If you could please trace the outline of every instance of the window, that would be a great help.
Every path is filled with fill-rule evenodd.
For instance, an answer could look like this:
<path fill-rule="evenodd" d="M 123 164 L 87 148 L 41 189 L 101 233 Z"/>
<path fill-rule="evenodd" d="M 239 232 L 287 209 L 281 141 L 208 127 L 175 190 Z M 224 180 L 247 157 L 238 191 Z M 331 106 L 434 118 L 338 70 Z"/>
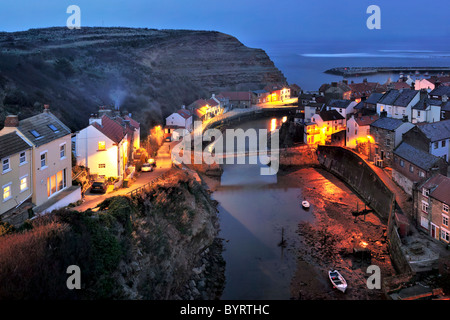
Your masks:
<path fill-rule="evenodd" d="M 409 170 L 412 174 L 414 172 L 414 168 L 411 164 L 409 167 Z"/>
<path fill-rule="evenodd" d="M 60 146 L 60 159 L 65 158 L 65 147 L 66 145 L 64 144 Z"/>
<path fill-rule="evenodd" d="M 65 169 L 58 172 L 50 177 L 47 178 L 47 193 L 48 197 L 52 196 L 55 193 L 65 188 L 66 186 L 66 169 Z"/>
<path fill-rule="evenodd" d="M 417 113 L 418 117 L 420 117 L 421 112 L 419 110 Z"/>
<path fill-rule="evenodd" d="M 55 133 L 59 132 L 59 131 L 53 124 L 49 124 L 48 127 Z"/>
<path fill-rule="evenodd" d="M 442 225 L 443 225 L 447 227 L 449 226 L 449 216 L 443 215 L 442 218 Z"/>
<path fill-rule="evenodd" d="M 386 146 L 390 146 L 390 141 L 391 143 L 390 139 L 386 139 Z"/>
<path fill-rule="evenodd" d="M 10 183 L 7 185 L 3 186 L 3 201 L 7 201 L 8 200 L 12 197 L 11 192 L 11 183 Z"/>
<path fill-rule="evenodd" d="M 46 167 L 47 161 L 47 152 L 45 152 L 40 155 L 41 167 L 42 168 Z"/>
<path fill-rule="evenodd" d="M 35 138 L 39 138 L 40 136 L 40 134 L 35 130 L 31 130 L 30 132 Z"/>
<path fill-rule="evenodd" d="M 6 159 L 2 159 L 2 171 L 3 173 L 7 172 L 11 170 L 10 165 L 10 159 L 8 158 L 4 158 Z"/>
<path fill-rule="evenodd" d="M 424 176 L 425 178 L 425 173 L 423 171 L 419 171 L 419 177 L 423 178 Z"/>
<path fill-rule="evenodd" d="M 428 203 L 427 203 L 423 201 L 422 202 L 422 211 L 427 212 L 428 212 Z"/>
<path fill-rule="evenodd" d="M 101 168 L 106 168 L 106 164 L 99 164 L 98 167 Z"/>
<path fill-rule="evenodd" d="M 441 147 L 445 147 L 446 145 L 446 141 L 444 140 L 442 140 L 441 145 Z"/>
<path fill-rule="evenodd" d="M 106 146 L 105 141 L 99 141 L 98 144 L 98 150 L 101 151 L 106 150 Z"/>
<path fill-rule="evenodd" d="M 400 166 L 403 167 L 404 167 L 404 162 L 401 158 L 400 160 Z"/>
<path fill-rule="evenodd" d="M 445 230 L 446 229 L 441 229 L 441 239 L 447 242 L 449 242 L 450 240 L 450 235 L 449 231 Z"/>
<path fill-rule="evenodd" d="M 438 142 L 435 142 L 434 144 L 434 148 L 437 149 L 439 146 Z"/>
<path fill-rule="evenodd" d="M 429 189 L 423 188 L 422 193 L 423 196 L 428 197 L 429 195 Z"/>
<path fill-rule="evenodd" d="M 449 206 L 445 204 L 443 204 L 443 208 L 442 211 L 446 213 L 449 213 Z"/>
<path fill-rule="evenodd" d="M 20 178 L 20 191 L 22 192 L 28 189 L 27 179 L 26 175 L 25 177 Z"/>
<path fill-rule="evenodd" d="M 26 162 L 26 152 L 21 152 L 20 155 L 20 164 L 22 164 Z"/>

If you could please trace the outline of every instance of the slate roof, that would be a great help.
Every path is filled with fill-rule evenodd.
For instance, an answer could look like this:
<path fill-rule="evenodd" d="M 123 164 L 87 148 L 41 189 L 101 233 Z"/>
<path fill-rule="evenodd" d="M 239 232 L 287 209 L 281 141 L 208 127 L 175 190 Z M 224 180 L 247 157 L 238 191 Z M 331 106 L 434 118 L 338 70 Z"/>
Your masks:
<path fill-rule="evenodd" d="M 339 112 L 334 109 L 331 110 L 323 111 L 322 110 L 319 114 L 323 121 L 327 121 L 340 120 L 345 119 Z"/>
<path fill-rule="evenodd" d="M 408 89 L 402 89 L 398 90 L 392 89 L 387 92 L 382 96 L 378 102 L 379 103 L 387 105 L 391 105 L 400 106 L 406 107 L 411 101 L 419 92 L 419 91 Z"/>
<path fill-rule="evenodd" d="M 437 174 L 432 177 L 422 185 L 422 187 L 430 190 L 429 196 L 430 196 L 450 206 L 450 192 L 447 191 L 450 190 L 450 178 L 447 177 L 440 174 Z"/>
<path fill-rule="evenodd" d="M 330 107 L 339 108 L 343 108 L 343 109 L 347 108 L 352 101 L 343 99 L 333 99 L 329 101 L 328 106 Z"/>
<path fill-rule="evenodd" d="M 24 140 L 23 140 L 15 131 L 10 133 L 0 136 L 0 159 L 4 158 L 23 151 L 31 148 L 31 146 Z"/>
<path fill-rule="evenodd" d="M 431 123 L 423 123 L 417 124 L 417 126 L 430 140 L 432 142 L 450 138 L 450 118 L 449 120 L 445 120 Z"/>
<path fill-rule="evenodd" d="M 386 117 L 382 117 L 372 123 L 371 126 L 387 130 L 393 131 L 395 130 L 402 125 L 403 121 L 400 119 L 390 118 Z"/>
<path fill-rule="evenodd" d="M 370 104 L 375 104 L 380 100 L 383 95 L 383 93 L 373 93 L 363 102 Z"/>
<path fill-rule="evenodd" d="M 433 90 L 429 93 L 432 96 L 439 96 L 448 95 L 446 96 L 450 97 L 450 86 L 441 85 Z"/>
<path fill-rule="evenodd" d="M 37 147 L 48 143 L 52 141 L 63 137 L 67 135 L 71 134 L 71 130 L 66 126 L 55 116 L 50 112 L 44 112 L 39 114 L 19 121 L 18 130 Z M 32 131 L 33 132 L 37 132 L 37 136 L 33 135 Z"/>
<path fill-rule="evenodd" d="M 426 171 L 428 171 L 435 166 L 436 163 L 442 159 L 422 150 L 416 148 L 404 142 L 403 142 L 394 150 L 394 154 L 417 166 Z"/>
<path fill-rule="evenodd" d="M 441 100 L 431 99 L 427 97 L 423 97 L 411 108 L 418 110 L 425 110 L 430 106 L 440 106 L 444 103 Z"/>

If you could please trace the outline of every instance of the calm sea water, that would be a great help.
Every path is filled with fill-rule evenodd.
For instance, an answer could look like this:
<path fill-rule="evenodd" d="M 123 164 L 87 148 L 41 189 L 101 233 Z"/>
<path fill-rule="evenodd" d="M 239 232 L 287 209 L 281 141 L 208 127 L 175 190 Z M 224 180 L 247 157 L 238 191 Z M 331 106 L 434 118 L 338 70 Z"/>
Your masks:
<path fill-rule="evenodd" d="M 429 66 L 450 66 L 450 44 L 445 41 L 397 41 L 393 42 L 379 41 L 362 42 L 349 40 L 350 41 L 320 41 L 262 42 L 248 44 L 249 46 L 263 48 L 275 64 L 284 74 L 290 84 L 295 83 L 305 90 L 318 90 L 321 84 L 344 79 L 340 76 L 325 74 L 325 70 L 336 67 L 350 67 L 357 66 L 361 67 L 392 66 L 424 67 Z M 347 78 L 360 83 L 364 78 L 381 83 L 386 82 L 389 77 L 394 81 L 398 80 L 399 74 L 380 74 L 361 77 Z"/>

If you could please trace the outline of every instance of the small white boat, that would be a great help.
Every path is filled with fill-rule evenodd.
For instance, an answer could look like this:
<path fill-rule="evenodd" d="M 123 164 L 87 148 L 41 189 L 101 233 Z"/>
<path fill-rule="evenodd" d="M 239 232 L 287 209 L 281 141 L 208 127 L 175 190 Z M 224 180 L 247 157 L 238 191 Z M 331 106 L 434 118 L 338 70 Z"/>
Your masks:
<path fill-rule="evenodd" d="M 304 200 L 303 202 L 302 200 L 302 207 L 306 209 L 308 209 L 310 207 L 310 203 L 308 201 Z"/>
<path fill-rule="evenodd" d="M 330 280 L 332 283 L 334 288 L 335 288 L 344 293 L 345 293 L 347 287 L 347 283 L 343 276 L 336 270 L 331 270 L 328 272 Z"/>

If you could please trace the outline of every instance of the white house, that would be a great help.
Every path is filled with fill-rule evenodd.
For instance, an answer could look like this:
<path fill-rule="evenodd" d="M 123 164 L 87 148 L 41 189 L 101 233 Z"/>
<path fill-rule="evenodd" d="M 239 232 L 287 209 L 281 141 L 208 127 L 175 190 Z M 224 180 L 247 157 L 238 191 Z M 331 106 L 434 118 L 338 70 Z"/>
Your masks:
<path fill-rule="evenodd" d="M 432 90 L 435 88 L 435 84 L 428 79 L 424 79 L 416 79 L 415 82 L 415 87 L 414 85 L 415 90 L 418 90 L 423 89 L 431 91 Z"/>
<path fill-rule="evenodd" d="M 370 138 L 370 124 L 377 120 L 380 117 L 377 115 L 367 115 L 363 116 L 353 114 L 346 124 L 347 133 L 346 136 L 346 146 L 353 149 L 357 147 L 359 143 L 363 143 L 367 142 Z"/>
<path fill-rule="evenodd" d="M 357 102 L 355 101 L 346 100 L 342 99 L 331 99 L 327 105 L 327 110 L 333 110 L 333 109 L 337 111 L 346 119 L 354 112 L 354 108 L 357 104 Z"/>
<path fill-rule="evenodd" d="M 193 127 L 193 118 L 191 113 L 187 110 L 183 108 L 173 113 L 167 117 L 166 118 L 166 126 L 178 127 L 179 128 L 185 129 L 189 132 L 191 132 Z"/>
<path fill-rule="evenodd" d="M 412 118 L 412 108 L 420 99 L 420 91 L 416 90 L 406 89 L 395 90 L 397 89 L 391 89 L 384 94 L 377 103 L 377 113 L 380 115 L 384 110 L 387 114 L 387 117 L 398 119 L 401 119 L 407 117 L 410 122 Z"/>
<path fill-rule="evenodd" d="M 412 108 L 412 115 L 411 122 L 414 123 L 428 122 L 428 123 L 440 121 L 441 115 L 441 107 L 442 101 L 438 100 L 430 99 L 427 97 L 422 97 Z"/>
<path fill-rule="evenodd" d="M 96 174 L 100 177 L 105 178 L 111 177 L 118 178 L 123 178 L 128 161 L 129 153 L 129 144 L 126 129 L 107 115 L 103 115 L 102 117 L 90 119 L 90 125 L 80 131 L 76 135 L 76 145 L 75 152 L 78 165 L 84 166 L 89 168 L 91 174 Z"/>

